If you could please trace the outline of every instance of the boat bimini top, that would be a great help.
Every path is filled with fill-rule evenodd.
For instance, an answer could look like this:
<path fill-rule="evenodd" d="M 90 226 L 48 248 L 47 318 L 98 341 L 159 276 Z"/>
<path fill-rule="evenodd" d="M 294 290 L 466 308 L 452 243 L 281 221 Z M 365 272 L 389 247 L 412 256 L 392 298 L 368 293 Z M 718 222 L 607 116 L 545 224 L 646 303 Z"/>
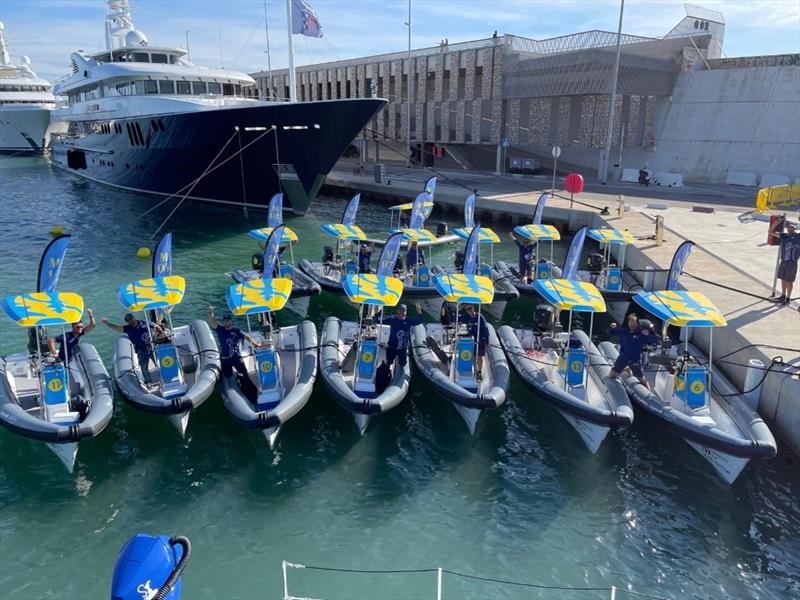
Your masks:
<path fill-rule="evenodd" d="M 17 324 L 22 327 L 44 326 L 51 325 L 67 325 L 80 321 L 84 310 L 84 299 L 76 293 L 70 292 L 34 292 L 25 294 L 8 296 L 3 299 L 2 306 L 7 315 Z"/>
<path fill-rule="evenodd" d="M 182 301 L 185 291 L 185 279 L 179 275 L 169 275 L 136 281 L 120 286 L 117 291 L 117 297 L 124 308 L 132 312 L 145 311 L 156 309 L 165 309 L 177 305 Z"/>
<path fill-rule="evenodd" d="M 343 284 L 343 289 L 350 300 L 355 303 L 379 307 L 392 307 L 398 305 L 403 289 L 403 282 L 398 278 L 390 276 L 375 274 L 351 274 L 344 277 Z"/>
<path fill-rule="evenodd" d="M 537 279 L 534 283 L 534 288 L 545 300 L 560 310 L 564 310 L 593 313 L 606 311 L 606 304 L 598 289 L 593 284 L 581 281 L 564 279 Z"/>
<path fill-rule="evenodd" d="M 701 292 L 678 290 L 663 290 L 651 292 L 641 292 L 633 297 L 634 301 L 643 308 L 664 322 L 679 327 L 719 327 L 727 325 L 726 319 L 708 298 Z"/>
<path fill-rule="evenodd" d="M 479 275 L 449 274 L 434 276 L 433 281 L 436 289 L 446 302 L 481 304 L 490 304 L 494 296 L 494 286 L 491 278 Z"/>
<path fill-rule="evenodd" d="M 233 314 L 239 316 L 247 316 L 262 313 L 279 311 L 284 307 L 289 298 L 293 282 L 288 278 L 276 278 L 272 279 L 257 279 L 230 286 L 226 293 L 226 301 Z"/>

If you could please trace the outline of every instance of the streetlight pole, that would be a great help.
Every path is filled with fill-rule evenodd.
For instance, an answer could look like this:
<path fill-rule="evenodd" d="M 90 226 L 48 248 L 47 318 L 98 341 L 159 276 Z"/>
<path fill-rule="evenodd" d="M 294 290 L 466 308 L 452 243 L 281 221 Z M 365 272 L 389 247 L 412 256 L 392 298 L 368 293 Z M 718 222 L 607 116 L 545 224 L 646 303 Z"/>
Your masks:
<path fill-rule="evenodd" d="M 412 0 L 408 0 L 408 56 L 407 60 L 408 64 L 407 89 L 407 112 L 406 135 L 406 165 L 409 169 L 411 166 L 411 115 L 412 75 L 411 52 L 412 18 Z"/>
<path fill-rule="evenodd" d="M 616 92 L 618 77 L 620 58 L 621 30 L 622 29 L 624 6 L 624 0 L 621 0 L 620 6 L 619 21 L 614 64 L 612 72 L 609 109 L 604 151 L 601 163 L 600 181 L 604 184 L 608 181 L 608 167 L 611 148 L 616 97 Z"/>

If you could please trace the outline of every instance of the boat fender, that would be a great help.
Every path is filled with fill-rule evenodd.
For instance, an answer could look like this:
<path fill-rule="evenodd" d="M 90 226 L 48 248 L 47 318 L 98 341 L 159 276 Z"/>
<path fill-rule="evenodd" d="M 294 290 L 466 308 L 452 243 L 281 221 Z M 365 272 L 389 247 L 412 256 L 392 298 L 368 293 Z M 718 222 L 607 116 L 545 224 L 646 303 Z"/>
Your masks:
<path fill-rule="evenodd" d="M 140 533 L 132 537 L 123 547 L 119 555 L 113 572 L 111 596 L 112 600 L 179 600 L 181 590 L 181 576 L 188 562 L 191 552 L 190 540 L 182 536 L 174 536 L 170 538 L 163 536 L 156 537 Z"/>
<path fill-rule="evenodd" d="M 151 254 L 151 252 L 149 248 L 145 247 L 140 247 L 137 251 L 137 257 L 144 259 L 144 258 L 148 258 Z"/>

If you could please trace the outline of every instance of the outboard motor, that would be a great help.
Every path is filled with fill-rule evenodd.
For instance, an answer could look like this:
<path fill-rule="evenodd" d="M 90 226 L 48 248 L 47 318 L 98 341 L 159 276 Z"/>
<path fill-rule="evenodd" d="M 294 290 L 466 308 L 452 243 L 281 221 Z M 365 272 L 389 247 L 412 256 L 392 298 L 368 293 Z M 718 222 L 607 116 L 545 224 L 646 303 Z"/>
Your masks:
<path fill-rule="evenodd" d="M 541 332 L 551 332 L 553 329 L 553 325 L 555 321 L 555 310 L 553 306 L 543 304 L 537 306 L 534 312 L 534 324 L 537 330 Z"/>
<path fill-rule="evenodd" d="M 465 256 L 463 251 L 456 251 L 454 259 L 454 265 L 457 271 L 460 272 L 463 270 L 464 260 Z"/>
<path fill-rule="evenodd" d="M 189 540 L 182 536 L 167 537 L 163 536 L 156 537 L 145 534 L 136 534 L 123 546 L 114 569 L 111 594 L 112 600 L 179 600 L 181 589 L 181 575 L 189 560 L 191 549 Z"/>
<path fill-rule="evenodd" d="M 324 246 L 323 251 L 323 263 L 328 263 L 333 262 L 334 258 L 334 254 L 333 250 L 331 246 Z"/>
<path fill-rule="evenodd" d="M 599 253 L 592 253 L 589 254 L 587 263 L 588 269 L 591 273 L 600 273 L 605 266 L 606 266 L 603 255 Z"/>
<path fill-rule="evenodd" d="M 257 271 L 263 271 L 263 254 L 254 253 L 252 256 L 251 261 L 252 268 Z"/>
<path fill-rule="evenodd" d="M 439 222 L 438 224 L 437 222 L 436 233 L 436 237 L 440 237 L 444 236 L 448 234 L 449 230 L 447 223 L 443 222 Z"/>

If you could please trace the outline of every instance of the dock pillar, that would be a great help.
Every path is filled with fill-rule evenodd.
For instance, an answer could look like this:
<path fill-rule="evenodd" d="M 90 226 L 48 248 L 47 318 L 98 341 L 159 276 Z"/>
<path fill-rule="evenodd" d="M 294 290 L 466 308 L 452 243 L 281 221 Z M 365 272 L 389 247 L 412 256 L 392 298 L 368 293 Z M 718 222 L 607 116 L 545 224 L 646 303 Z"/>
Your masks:
<path fill-rule="evenodd" d="M 764 374 L 765 366 L 761 360 L 757 359 L 750 359 L 745 377 L 743 398 L 750 408 L 757 410 L 759 405 Z"/>
<path fill-rule="evenodd" d="M 654 277 L 655 273 L 653 267 L 649 265 L 645 267 L 645 271 L 643 279 L 643 289 L 646 291 L 653 291 L 654 285 Z"/>
<path fill-rule="evenodd" d="M 619 219 L 624 217 L 625 207 L 624 200 L 624 196 L 620 194 L 619 196 L 618 194 L 618 215 Z"/>
<path fill-rule="evenodd" d="M 659 246 L 663 245 L 664 221 L 664 217 L 661 215 L 657 215 L 655 222 L 655 245 Z"/>

